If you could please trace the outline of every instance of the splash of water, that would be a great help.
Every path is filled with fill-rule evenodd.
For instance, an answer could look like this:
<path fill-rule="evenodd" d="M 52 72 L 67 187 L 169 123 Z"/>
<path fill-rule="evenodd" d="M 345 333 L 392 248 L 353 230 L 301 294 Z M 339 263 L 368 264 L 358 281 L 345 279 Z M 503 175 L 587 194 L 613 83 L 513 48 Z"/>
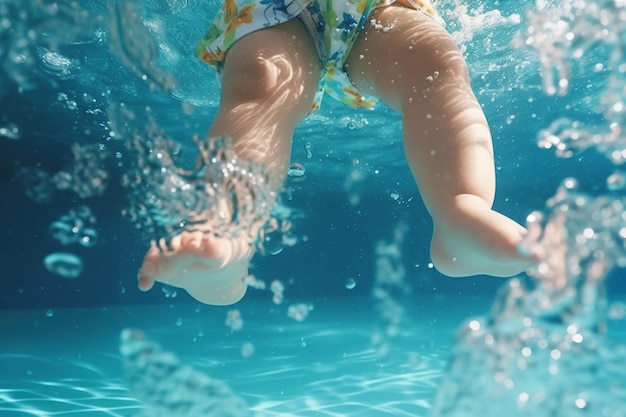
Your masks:
<path fill-rule="evenodd" d="M 204 416 L 227 417 L 244 417 L 252 415 L 241 397 L 240 399 L 225 382 L 217 380 L 190 366 L 184 364 L 173 354 L 164 350 L 155 342 L 148 340 L 143 332 L 137 329 L 124 329 L 120 336 L 120 352 L 124 359 L 128 385 L 133 395 L 144 402 L 147 408 L 145 416 L 190 417 Z"/>
<path fill-rule="evenodd" d="M 528 273 L 534 278 L 532 285 L 526 285 L 518 279 L 511 280 L 499 293 L 488 317 L 470 320 L 460 329 L 448 376 L 438 394 L 433 415 L 441 417 L 483 416 L 526 416 L 567 417 L 592 415 L 618 417 L 624 416 L 626 401 L 626 369 L 626 346 L 608 341 L 606 331 L 607 301 L 604 284 L 605 275 L 616 265 L 626 266 L 626 219 L 623 215 L 626 201 L 608 196 L 593 197 L 580 192 L 574 179 L 566 179 L 548 204 L 547 215 L 533 212 L 528 221 L 529 234 L 523 247 L 542 255 L 543 260 Z"/>
<path fill-rule="evenodd" d="M 541 261 L 527 272 L 532 278 L 528 284 L 518 279 L 511 280 L 498 295 L 491 312 L 487 317 L 470 320 L 460 329 L 450 365 L 449 373 L 440 390 L 432 414 L 439 417 L 500 416 L 574 417 L 587 415 L 617 417 L 626 416 L 626 345 L 607 338 L 607 298 L 604 279 L 612 268 L 626 266 L 626 199 L 616 194 L 593 196 L 580 191 L 576 179 L 565 179 L 547 205 L 545 213 L 532 213 L 528 219 L 528 236 L 519 249 L 538 254 Z M 581 122 L 559 119 L 539 135 L 538 144 L 545 148 L 555 148 L 558 156 L 569 157 L 584 149 L 592 148 L 605 155 L 615 164 L 623 164 L 626 145 L 621 129 L 624 115 L 622 104 L 626 96 L 624 72 L 626 61 L 623 52 L 626 29 L 626 2 L 566 0 L 551 8 L 539 1 L 537 8 L 528 12 L 529 25 L 523 43 L 539 51 L 545 93 L 565 95 L 571 85 L 571 59 L 590 58 L 599 46 L 608 52 L 608 82 L 598 105 L 608 126 L 586 126 Z M 608 181 L 610 190 L 619 190 L 620 176 L 615 174 Z"/>
<path fill-rule="evenodd" d="M 407 319 L 404 302 L 411 290 L 406 280 L 406 271 L 402 261 L 402 246 L 409 227 L 401 222 L 396 225 L 391 241 L 387 242 L 380 240 L 377 244 L 375 250 L 375 282 L 372 291 L 372 296 L 375 302 L 375 307 L 379 314 L 379 320 L 371 338 L 373 346 L 380 356 L 386 356 L 390 348 L 391 341 L 399 335 Z"/>
<path fill-rule="evenodd" d="M 31 89 L 40 84 L 44 77 L 37 77 L 37 72 L 41 55 L 43 59 L 49 51 L 56 52 L 59 46 L 83 41 L 92 37 L 97 28 L 102 24 L 103 17 L 98 14 L 91 14 L 86 10 L 73 1 L 63 1 L 41 0 L 36 1 L 4 0 L 0 2 L 0 76 L 0 93 L 8 86 L 2 84 L 5 80 L 9 80 L 23 90 Z M 58 63 L 59 55 L 55 55 Z"/>
<path fill-rule="evenodd" d="M 127 155 L 132 160 L 131 167 L 124 173 L 123 184 L 129 191 L 132 206 L 124 213 L 137 225 L 154 238 L 170 237 L 183 230 L 208 232 L 220 236 L 234 236 L 242 233 L 254 240 L 270 218 L 275 195 L 268 186 L 266 169 L 260 164 L 238 158 L 230 140 L 224 138 L 194 139 L 198 156 L 195 165 L 189 168 L 185 167 L 182 152 L 182 146 L 164 132 L 148 115 L 139 117 L 129 110 L 111 113 L 124 118 L 114 122 L 118 126 L 125 126 L 126 132 L 118 131 L 116 136 L 125 138 L 128 150 Z"/>
<path fill-rule="evenodd" d="M 0 5 L 0 76 L 0 94 L 9 87 L 9 83 L 14 84 L 20 91 L 33 89 L 43 84 L 50 84 L 54 78 L 45 76 L 50 74 L 59 79 L 69 79 L 74 77 L 74 62 L 62 55 L 59 50 L 62 46 L 84 43 L 102 42 L 103 38 L 107 40 L 111 51 L 127 67 L 149 84 L 151 88 L 164 92 L 170 92 L 174 87 L 176 81 L 170 73 L 155 65 L 159 52 L 158 45 L 136 10 L 136 3 L 129 0 L 110 1 L 108 11 L 104 12 L 97 1 L 91 5 L 93 10 L 78 2 L 70 0 L 1 0 Z M 186 0 L 170 0 L 169 9 L 178 10 L 186 7 Z M 107 28 L 108 37 L 103 37 L 103 28 Z"/>
<path fill-rule="evenodd" d="M 70 191 L 81 199 L 102 195 L 111 181 L 110 166 L 106 166 L 112 155 L 108 149 L 126 145 L 126 153 L 115 152 L 115 164 L 126 169 L 122 181 L 131 196 L 130 207 L 124 211 L 137 226 L 147 232 L 149 238 L 167 238 L 183 230 L 199 230 L 221 235 L 247 233 L 254 241 L 267 225 L 275 198 L 267 183 L 266 173 L 261 165 L 239 159 L 228 139 L 195 139 L 195 149 L 199 158 L 194 166 L 186 167 L 180 153 L 184 147 L 161 130 L 152 117 L 150 109 L 138 114 L 122 104 L 112 103 L 108 110 L 110 132 L 105 144 L 72 144 L 71 149 L 73 160 L 58 172 L 49 172 L 37 167 L 19 167 L 17 171 L 26 193 L 37 202 L 51 201 L 60 192 Z M 97 32 L 109 28 L 105 37 L 114 55 L 155 89 L 166 93 L 174 87 L 173 77 L 155 64 L 160 48 L 135 8 L 135 4 L 128 0 L 109 2 L 109 9 L 96 12 L 70 0 L 61 1 L 35 0 L 26 1 L 0 0 L 0 75 L 2 80 L 9 79 L 21 90 L 36 87 L 34 83 L 39 65 L 48 73 L 53 69 L 60 78 L 71 75 L 72 63 L 56 51 L 60 47 L 83 42 L 94 42 Z M 281 236 L 287 234 L 288 223 L 276 218 L 267 231 L 280 230 Z M 172 12 L 186 8 L 186 1 L 166 1 Z M 76 109 L 76 103 L 59 92 L 59 100 L 65 101 L 68 108 Z M 5 129 L 4 136 L 11 136 L 14 130 Z M 90 7 L 97 8 L 99 3 L 91 3 Z"/>
<path fill-rule="evenodd" d="M 110 48 L 126 67 L 130 69 L 143 80 L 149 83 L 150 87 L 166 93 L 171 91 L 175 85 L 175 77 L 155 64 L 159 54 L 159 48 L 154 38 L 142 21 L 141 16 L 137 11 L 134 2 L 127 0 L 113 2 L 109 2 L 109 22 Z"/>
<path fill-rule="evenodd" d="M 539 147 L 555 150 L 558 156 L 570 157 L 584 150 L 592 148 L 605 155 L 615 164 L 623 164 L 626 160 L 626 133 L 623 128 L 626 124 L 626 91 L 624 87 L 626 80 L 626 5 L 623 1 L 605 0 L 592 1 L 566 0 L 553 7 L 541 4 L 527 12 L 528 26 L 525 33 L 520 34 L 512 43 L 519 48 L 530 48 L 539 54 L 544 91 L 550 95 L 565 95 L 569 90 L 574 75 L 572 61 L 580 61 L 580 70 L 590 72 L 598 87 L 602 87 L 602 92 L 589 98 L 603 122 L 591 125 L 582 121 L 565 118 L 558 119 L 540 133 Z"/>

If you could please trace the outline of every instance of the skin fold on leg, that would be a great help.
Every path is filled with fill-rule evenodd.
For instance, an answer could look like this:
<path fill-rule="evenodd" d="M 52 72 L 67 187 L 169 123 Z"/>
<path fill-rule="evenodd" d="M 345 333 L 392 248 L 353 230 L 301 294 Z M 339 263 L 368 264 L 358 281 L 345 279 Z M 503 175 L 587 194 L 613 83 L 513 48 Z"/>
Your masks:
<path fill-rule="evenodd" d="M 376 9 L 371 17 L 378 25 L 368 24 L 357 40 L 345 64 L 349 75 L 359 90 L 377 96 L 403 115 L 403 141 L 406 157 L 423 199 L 433 219 L 434 229 L 431 245 L 431 257 L 438 270 L 447 276 L 468 276 L 482 274 L 497 276 L 512 276 L 525 270 L 533 260 L 518 253 L 517 246 L 526 232 L 523 227 L 507 217 L 491 209 L 495 193 L 495 170 L 491 135 L 484 113 L 471 88 L 465 60 L 451 36 L 434 20 L 422 12 L 394 5 Z"/>
<path fill-rule="evenodd" d="M 281 187 L 289 164 L 294 129 L 307 115 L 313 103 L 321 67 L 314 46 L 306 29 L 298 18 L 285 23 L 254 32 L 237 41 L 228 52 L 223 71 L 221 99 L 218 113 L 209 131 L 209 137 L 230 137 L 239 158 L 263 163 L 267 167 L 270 186 L 275 192 Z M 154 242 L 146 255 L 138 276 L 139 288 L 147 292 L 158 281 L 187 290 L 196 299 L 207 304 L 224 305 L 235 303 L 243 297 L 247 288 L 244 279 L 248 272 L 249 263 L 255 251 L 250 236 L 225 237 L 213 235 L 209 232 L 184 231 L 169 241 Z M 252 230 L 249 235 L 254 236 L 258 231 Z"/>

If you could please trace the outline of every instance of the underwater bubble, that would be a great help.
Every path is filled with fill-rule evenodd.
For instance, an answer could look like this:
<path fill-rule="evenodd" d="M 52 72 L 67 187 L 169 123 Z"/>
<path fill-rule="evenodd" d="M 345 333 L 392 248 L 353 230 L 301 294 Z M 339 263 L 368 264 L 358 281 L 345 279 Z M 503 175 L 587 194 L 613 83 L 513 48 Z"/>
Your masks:
<path fill-rule="evenodd" d="M 72 61 L 66 57 L 58 53 L 50 51 L 47 51 L 41 55 L 41 62 L 45 71 L 52 75 L 54 75 L 61 79 L 70 79 L 75 77 L 72 73 Z"/>
<path fill-rule="evenodd" d="M 97 239 L 98 237 L 97 233 L 94 229 L 88 228 L 86 228 L 82 230 L 82 235 L 79 240 L 79 242 L 82 246 L 87 247 L 92 247 L 97 243 Z"/>
<path fill-rule="evenodd" d="M 579 188 L 579 186 L 578 181 L 574 178 L 567 178 L 564 180 L 563 181 L 561 186 L 568 190 L 575 190 Z"/>
<path fill-rule="evenodd" d="M 45 314 L 47 318 L 48 317 L 53 317 L 54 313 L 53 310 L 49 309 L 50 310 L 47 310 Z"/>
<path fill-rule="evenodd" d="M 608 315 L 611 319 L 620 320 L 625 319 L 626 317 L 626 303 L 618 301 L 615 301 L 610 304 L 608 311 Z"/>
<path fill-rule="evenodd" d="M 266 252 L 272 255 L 276 255 L 282 252 L 284 248 L 283 239 L 283 235 L 280 229 L 272 232 L 265 234 L 263 240 L 263 247 Z"/>
<path fill-rule="evenodd" d="M 311 159 L 312 157 L 312 143 L 310 142 L 306 142 L 305 145 L 306 157 L 307 159 Z"/>
<path fill-rule="evenodd" d="M 347 123 L 346 127 L 350 130 L 355 130 L 357 127 L 357 123 L 355 121 L 351 120 Z"/>
<path fill-rule="evenodd" d="M 83 268 L 83 264 L 81 260 L 78 256 L 69 253 L 57 252 L 48 255 L 44 259 L 44 264 L 47 270 L 52 273 L 65 278 L 77 278 L 82 272 Z"/>
<path fill-rule="evenodd" d="M 177 294 L 176 288 L 167 285 L 163 285 L 162 288 L 163 293 L 165 294 L 166 298 L 176 298 Z"/>
<path fill-rule="evenodd" d="M 345 288 L 350 290 L 355 288 L 356 286 L 356 281 L 352 278 L 350 278 L 345 281 Z"/>
<path fill-rule="evenodd" d="M 20 137 L 20 132 L 19 128 L 16 124 L 12 123 L 9 123 L 8 125 L 0 127 L 0 137 L 4 137 L 8 139 L 14 140 L 18 140 Z"/>
<path fill-rule="evenodd" d="M 67 100 L 66 103 L 66 108 L 70 110 L 76 110 L 78 107 L 77 103 L 75 101 L 71 100 Z"/>
<path fill-rule="evenodd" d="M 289 168 L 287 173 L 289 177 L 300 177 L 304 176 L 305 172 L 305 169 L 303 165 L 296 162 L 291 164 Z"/>
<path fill-rule="evenodd" d="M 73 243 L 77 240 L 77 236 L 72 225 L 62 220 L 60 220 L 52 223 L 49 228 L 50 233 L 52 237 L 60 242 L 64 245 L 68 245 Z"/>
<path fill-rule="evenodd" d="M 255 350 L 254 345 L 250 342 L 244 342 L 241 347 L 241 355 L 245 358 L 251 357 L 254 354 Z"/>
<path fill-rule="evenodd" d="M 607 188 L 612 191 L 616 191 L 623 190 L 626 186 L 626 176 L 621 172 L 615 172 L 607 178 Z"/>

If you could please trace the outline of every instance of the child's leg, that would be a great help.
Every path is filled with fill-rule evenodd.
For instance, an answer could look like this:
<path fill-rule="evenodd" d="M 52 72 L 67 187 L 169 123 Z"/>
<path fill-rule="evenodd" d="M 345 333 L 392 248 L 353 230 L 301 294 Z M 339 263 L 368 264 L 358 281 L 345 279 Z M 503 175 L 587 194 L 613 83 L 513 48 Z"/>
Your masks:
<path fill-rule="evenodd" d="M 356 41 L 346 64 L 349 75 L 361 91 L 377 95 L 392 107 L 403 114 L 404 144 L 407 159 L 424 201 L 434 221 L 434 233 L 431 245 L 431 257 L 439 271 L 450 276 L 468 276 L 478 274 L 509 276 L 523 271 L 531 260 L 519 255 L 516 248 L 526 230 L 510 219 L 491 209 L 495 191 L 495 174 L 491 136 L 484 114 L 471 89 L 465 62 L 461 53 L 450 35 L 432 19 L 421 12 L 398 6 L 390 6 L 376 9 L 372 16 L 383 28 L 393 27 L 387 31 L 368 25 Z"/>
<path fill-rule="evenodd" d="M 292 136 L 296 125 L 306 117 L 312 105 L 321 68 L 314 46 L 305 27 L 298 18 L 286 23 L 254 32 L 240 39 L 228 52 L 223 71 L 221 103 L 218 114 L 209 132 L 210 137 L 225 136 L 232 138 L 238 157 L 259 162 L 267 165 L 271 186 L 276 190 L 281 186 L 290 158 Z M 239 300 L 247 290 L 244 281 L 254 249 L 249 240 L 242 236 L 234 238 L 217 237 L 203 232 L 183 232 L 171 240 L 169 246 L 155 244 L 146 255 L 139 276 L 139 288 L 148 290 L 158 281 L 186 289 L 195 298 L 208 304 L 230 304 Z"/>
<path fill-rule="evenodd" d="M 252 33 L 239 40 L 228 52 L 223 71 L 222 90 L 219 112 L 209 131 L 211 137 L 226 136 L 232 139 L 238 155 L 245 159 L 264 163 L 268 168 L 272 186 L 277 191 L 281 186 L 289 166 L 293 133 L 296 126 L 307 116 L 313 103 L 321 68 L 315 47 L 306 28 L 299 18 L 288 22 Z"/>

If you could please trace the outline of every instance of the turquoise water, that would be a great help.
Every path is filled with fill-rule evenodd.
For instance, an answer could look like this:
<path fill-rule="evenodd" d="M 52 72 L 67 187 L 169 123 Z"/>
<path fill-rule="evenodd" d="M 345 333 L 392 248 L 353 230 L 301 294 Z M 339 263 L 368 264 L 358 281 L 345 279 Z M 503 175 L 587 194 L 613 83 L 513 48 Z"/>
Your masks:
<path fill-rule="evenodd" d="M 118 349 L 119 329 L 130 326 L 140 327 L 195 370 L 227 382 L 256 415 L 276 416 L 283 415 L 306 416 L 426 415 L 436 388 L 440 383 L 452 336 L 451 330 L 463 316 L 478 311 L 470 303 L 451 313 L 445 299 L 435 301 L 423 299 L 420 306 L 412 308 L 412 320 L 407 320 L 401 334 L 394 338 L 386 355 L 382 356 L 371 344 L 371 335 L 378 325 L 370 300 L 356 297 L 338 297 L 332 302 L 318 303 L 305 322 L 296 322 L 286 316 L 286 306 L 276 306 L 270 302 L 238 305 L 244 321 L 243 329 L 233 332 L 225 325 L 226 310 L 193 305 L 98 309 L 58 310 L 50 318 L 40 311 L 24 311 L 17 321 L 14 315 L 3 314 L 2 337 L 10 341 L 0 359 L 2 370 L 2 403 L 0 407 L 3 416 L 83 414 L 125 416 L 135 415 L 144 407 L 129 391 Z M 189 415 L 166 410 L 152 411 L 149 415 Z M 483 305 L 488 301 L 476 299 Z"/>
<path fill-rule="evenodd" d="M 266 288 L 251 288 L 243 301 L 229 308 L 200 305 L 179 289 L 158 286 L 147 294 L 136 290 L 136 273 L 151 238 L 170 231 L 184 204 L 164 194 L 166 180 L 147 151 L 159 148 L 178 166 L 189 167 L 195 158 L 192 136 L 203 136 L 217 110 L 219 87 L 213 71 L 192 57 L 193 47 L 220 2 L 193 0 L 158 0 L 107 2 L 0 1 L 0 264 L 0 416 L 347 416 L 589 416 L 623 417 L 626 409 L 626 288 L 624 281 L 626 225 L 622 166 L 626 147 L 622 132 L 625 78 L 620 50 L 626 26 L 623 7 L 613 2 L 438 2 L 442 13 L 467 58 L 476 94 L 492 126 L 498 178 L 497 208 L 534 231 L 525 246 L 545 248 L 546 259 L 516 281 L 479 277 L 455 280 L 441 276 L 429 263 L 428 244 L 432 226 L 401 153 L 399 116 L 383 106 L 374 111 L 355 110 L 326 99 L 321 109 L 296 130 L 292 160 L 298 165 L 286 185 L 276 219 L 291 228 L 267 241 L 267 253 L 254 257 L 252 273 Z M 196 206 L 207 203 L 194 194 L 184 196 Z"/>

